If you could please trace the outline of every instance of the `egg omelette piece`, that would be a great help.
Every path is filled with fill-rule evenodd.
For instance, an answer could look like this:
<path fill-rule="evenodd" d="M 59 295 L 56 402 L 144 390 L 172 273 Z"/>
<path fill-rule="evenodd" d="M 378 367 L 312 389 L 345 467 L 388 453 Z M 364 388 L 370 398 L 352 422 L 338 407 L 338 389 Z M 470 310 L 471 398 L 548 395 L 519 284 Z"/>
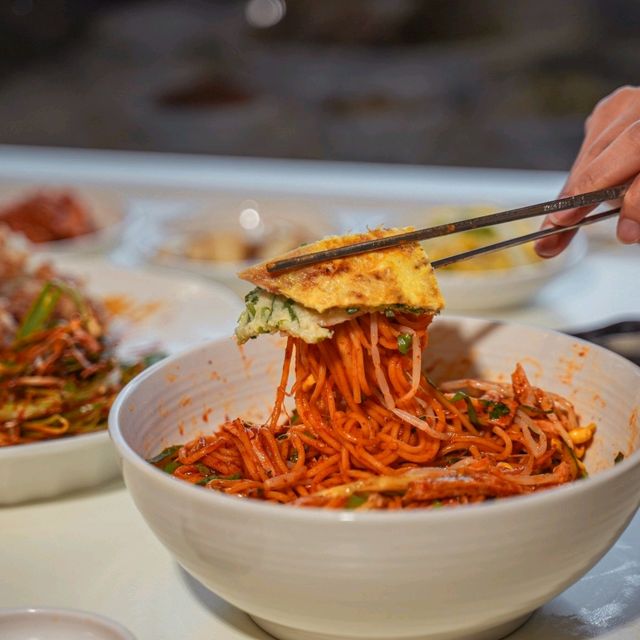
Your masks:
<path fill-rule="evenodd" d="M 321 263 L 278 274 L 270 274 L 267 270 L 267 261 L 240 272 L 238 276 L 264 290 L 291 300 L 309 309 L 322 314 L 331 309 L 369 308 L 374 309 L 400 305 L 430 313 L 438 313 L 445 305 L 433 269 L 420 243 L 414 242 L 391 248 Z M 279 257 L 284 259 L 374 239 L 382 238 L 413 230 L 409 227 L 401 229 L 374 229 L 364 233 L 342 236 L 331 236 L 314 243 L 299 247 Z"/>

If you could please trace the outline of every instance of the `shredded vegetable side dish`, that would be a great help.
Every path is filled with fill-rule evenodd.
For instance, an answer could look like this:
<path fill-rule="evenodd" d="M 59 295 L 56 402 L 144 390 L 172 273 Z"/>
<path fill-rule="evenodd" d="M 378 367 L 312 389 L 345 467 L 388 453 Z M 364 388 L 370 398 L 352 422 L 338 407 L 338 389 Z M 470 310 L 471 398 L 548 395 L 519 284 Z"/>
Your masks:
<path fill-rule="evenodd" d="M 370 256 L 324 264 L 269 279 L 263 265 L 241 274 L 261 288 L 249 294 L 236 333 L 240 342 L 264 333 L 280 332 L 288 335 L 281 377 L 270 418 L 263 424 L 251 424 L 239 418 L 223 423 L 216 432 L 166 449 L 149 460 L 152 464 L 182 480 L 232 495 L 303 506 L 368 510 L 403 509 L 457 505 L 528 493 L 579 479 L 587 473 L 581 460 L 594 435 L 595 425 L 581 426 L 572 404 L 562 397 L 531 385 L 521 365 L 516 365 L 509 384 L 467 379 L 435 384 L 423 373 L 422 354 L 428 343 L 428 326 L 443 303 L 425 255 L 417 245 L 411 250 L 386 251 L 384 261 L 372 261 Z M 422 294 L 429 290 L 427 298 L 416 300 L 395 275 L 423 270 Z M 316 286 L 336 297 L 336 307 L 318 308 Z M 300 282 L 307 284 L 294 299 L 288 298 Z M 377 295 L 382 272 L 385 303 Z M 310 331 L 309 318 L 300 313 L 303 308 L 311 314 L 314 325 Z M 324 249 L 323 242 L 304 248 L 308 251 Z"/>
<path fill-rule="evenodd" d="M 12 248 L 5 235 L 0 235 L 0 446 L 16 445 L 80 434 L 105 429 L 109 409 L 119 390 L 135 375 L 156 358 L 155 354 L 125 365 L 115 358 L 113 341 L 109 338 L 106 322 L 97 303 L 86 296 L 79 285 L 57 273 L 48 265 L 30 270 L 25 254 Z"/>

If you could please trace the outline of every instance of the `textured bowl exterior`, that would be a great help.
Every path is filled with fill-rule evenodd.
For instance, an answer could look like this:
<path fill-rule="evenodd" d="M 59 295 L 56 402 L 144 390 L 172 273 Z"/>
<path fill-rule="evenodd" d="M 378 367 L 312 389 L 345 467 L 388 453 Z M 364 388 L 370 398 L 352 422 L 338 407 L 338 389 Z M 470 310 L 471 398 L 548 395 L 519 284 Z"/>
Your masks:
<path fill-rule="evenodd" d="M 434 322 L 431 375 L 448 377 L 465 363 L 466 373 L 496 375 L 509 373 L 517 360 L 546 363 L 530 374 L 534 382 L 572 397 L 584 419 L 598 421 L 598 444 L 588 465 L 597 471 L 589 479 L 546 492 L 469 507 L 400 513 L 329 512 L 278 506 L 225 496 L 180 482 L 145 463 L 143 458 L 201 431 L 210 431 L 225 415 L 263 414 L 271 403 L 280 366 L 281 352 L 272 340 L 255 341 L 239 358 L 237 348 L 230 340 L 217 342 L 162 363 L 135 380 L 119 398 L 110 416 L 111 433 L 124 464 L 124 477 L 135 503 L 152 530 L 183 567 L 214 592 L 250 614 L 277 637 L 320 640 L 324 638 L 414 639 L 485 638 L 502 635 L 581 576 L 609 549 L 631 519 L 640 501 L 640 463 L 639 444 L 640 370 L 615 355 L 560 334 L 521 326 L 462 319 Z M 624 462 L 613 467 L 612 460 L 619 449 L 628 455 Z M 562 380 L 568 366 L 573 377 Z"/>

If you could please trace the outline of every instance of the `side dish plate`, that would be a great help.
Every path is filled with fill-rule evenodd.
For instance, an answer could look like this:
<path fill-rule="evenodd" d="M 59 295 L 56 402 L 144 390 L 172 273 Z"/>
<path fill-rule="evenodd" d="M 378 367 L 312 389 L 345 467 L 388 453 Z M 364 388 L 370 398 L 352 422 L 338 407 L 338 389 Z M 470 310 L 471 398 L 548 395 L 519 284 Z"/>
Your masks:
<path fill-rule="evenodd" d="M 242 306 L 237 296 L 221 285 L 189 276 L 146 269 L 118 268 L 104 259 L 56 258 L 55 263 L 60 270 L 83 279 L 89 292 L 100 298 L 111 300 L 121 310 L 112 327 L 120 336 L 119 356 L 125 358 L 151 350 L 159 350 L 172 354 L 202 341 L 230 335 Z M 53 497 L 74 490 L 95 486 L 118 476 L 119 466 L 107 432 L 96 433 L 39 443 L 0 448 L 0 505 Z"/>

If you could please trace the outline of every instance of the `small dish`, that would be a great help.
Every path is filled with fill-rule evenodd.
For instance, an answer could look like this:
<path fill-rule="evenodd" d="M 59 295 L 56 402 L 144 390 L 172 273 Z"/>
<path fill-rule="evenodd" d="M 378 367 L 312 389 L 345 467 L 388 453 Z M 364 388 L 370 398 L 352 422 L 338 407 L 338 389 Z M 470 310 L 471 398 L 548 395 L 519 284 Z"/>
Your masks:
<path fill-rule="evenodd" d="M 221 196 L 194 203 L 189 207 L 181 207 L 178 212 L 163 216 L 150 213 L 143 219 L 144 233 L 135 234 L 138 247 L 147 261 L 155 265 L 193 272 L 221 282 L 243 296 L 252 286 L 237 278 L 237 273 L 252 264 L 335 232 L 335 228 L 328 213 L 305 201 L 282 198 L 243 199 L 239 197 Z"/>
<path fill-rule="evenodd" d="M 100 298 L 120 298 L 121 305 L 131 305 L 133 319 L 124 317 L 113 321 L 114 331 L 121 335 L 117 354 L 124 359 L 145 352 L 161 350 L 170 355 L 204 340 L 230 335 L 242 306 L 234 293 L 212 282 L 179 274 L 160 273 L 147 269 L 127 269 L 115 266 L 103 259 L 59 258 L 54 262 L 61 272 L 77 274 L 84 279 L 88 291 Z M 118 476 L 120 468 L 107 431 L 30 444 L 0 447 L 0 505 L 54 497 L 75 490 L 96 486 Z"/>
<path fill-rule="evenodd" d="M 61 185 L 32 185 L 0 184 L 0 213 L 13 204 L 18 204 L 39 193 L 56 195 L 67 194 L 84 210 L 94 227 L 93 231 L 76 236 L 53 241 L 29 243 L 30 250 L 52 253 L 65 253 L 88 254 L 104 252 L 116 245 L 123 233 L 125 218 L 125 201 L 115 190 L 93 187 L 72 187 Z"/>
<path fill-rule="evenodd" d="M 0 609 L 0 637 L 4 640 L 135 640 L 135 636 L 120 624 L 101 615 L 93 613 L 71 609 L 36 607 L 37 608 Z"/>

